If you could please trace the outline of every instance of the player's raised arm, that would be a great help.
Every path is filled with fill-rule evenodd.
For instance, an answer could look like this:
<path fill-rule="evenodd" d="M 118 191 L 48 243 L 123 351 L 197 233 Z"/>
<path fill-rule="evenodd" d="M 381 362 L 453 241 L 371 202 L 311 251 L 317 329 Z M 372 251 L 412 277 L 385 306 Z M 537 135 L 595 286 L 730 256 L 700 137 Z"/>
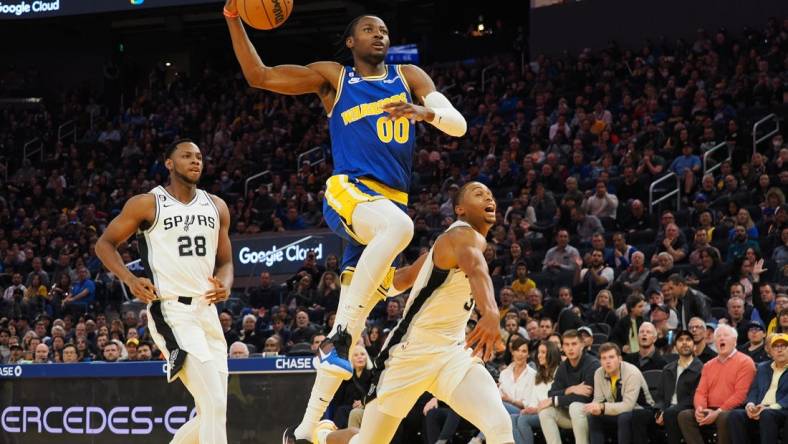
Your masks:
<path fill-rule="evenodd" d="M 156 299 L 156 291 L 153 283 L 148 278 L 138 278 L 128 270 L 116 248 L 135 233 L 142 224 L 152 222 L 155 216 L 156 208 L 155 196 L 151 194 L 142 194 L 133 197 L 128 200 L 119 215 L 112 220 L 96 243 L 95 250 L 97 255 L 105 267 L 109 270 L 128 286 L 137 298 L 146 303 Z"/>
<path fill-rule="evenodd" d="M 272 67 L 264 65 L 257 52 L 248 37 L 240 17 L 226 17 L 232 41 L 233 49 L 240 65 L 245 78 L 250 86 L 282 94 L 293 95 L 312 93 L 319 94 L 323 100 L 324 104 L 333 104 L 333 94 L 339 78 L 341 67 L 337 62 L 316 62 L 307 66 L 295 65 L 283 65 Z M 236 0 L 228 0 L 224 9 L 233 14 L 237 14 Z"/>
<path fill-rule="evenodd" d="M 493 285 L 483 253 L 484 247 L 484 240 L 476 231 L 470 228 L 455 228 L 446 234 L 448 242 L 435 250 L 436 256 L 444 256 L 444 246 L 450 250 L 450 254 L 456 258 L 456 266 L 467 276 L 471 288 L 472 296 L 481 315 L 477 325 L 467 338 L 467 344 L 474 347 L 474 354 L 487 361 L 493 357 L 496 344 L 500 341 L 500 332 L 499 327 L 500 315 L 494 296 Z M 442 260 L 436 259 L 436 266 L 445 268 Z"/>
<path fill-rule="evenodd" d="M 383 109 L 391 114 L 392 119 L 402 116 L 409 119 L 426 121 L 450 136 L 459 137 L 463 136 L 467 129 L 467 122 L 460 112 L 454 108 L 450 101 L 440 92 L 436 90 L 434 83 L 427 73 L 417 66 L 413 65 L 402 65 L 402 72 L 410 86 L 411 92 L 414 102 L 419 102 L 424 106 L 402 102 L 389 103 Z"/>

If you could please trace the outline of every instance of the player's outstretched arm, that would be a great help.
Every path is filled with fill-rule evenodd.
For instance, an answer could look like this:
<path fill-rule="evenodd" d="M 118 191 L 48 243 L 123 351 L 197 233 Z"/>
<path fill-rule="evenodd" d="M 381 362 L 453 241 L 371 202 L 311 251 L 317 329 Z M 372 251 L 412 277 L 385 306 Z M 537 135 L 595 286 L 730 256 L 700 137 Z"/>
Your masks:
<path fill-rule="evenodd" d="M 245 78 L 250 86 L 282 94 L 293 95 L 316 93 L 323 99 L 324 106 L 333 104 L 333 94 L 339 78 L 341 67 L 337 62 L 316 62 L 307 66 L 295 65 L 283 65 L 272 67 L 264 65 L 246 33 L 240 17 L 226 17 L 232 41 L 233 49 L 238 60 Z M 232 13 L 237 13 L 236 0 L 228 0 L 224 9 Z"/>
<path fill-rule="evenodd" d="M 103 265 L 129 287 L 134 295 L 143 302 L 149 302 L 157 297 L 153 283 L 146 278 L 137 278 L 127 268 L 117 250 L 118 245 L 127 240 L 145 222 L 152 223 L 155 217 L 156 207 L 155 196 L 151 194 L 140 194 L 129 199 L 119 215 L 112 220 L 96 243 L 95 250 Z"/>
<path fill-rule="evenodd" d="M 466 343 L 474 348 L 474 354 L 487 361 L 493 358 L 496 345 L 500 342 L 500 332 L 499 327 L 500 315 L 494 296 L 493 285 L 483 253 L 486 243 L 484 239 L 472 228 L 459 227 L 447 232 L 445 240 L 439 238 L 436 245 L 434 255 L 435 266 L 446 269 L 457 267 L 468 277 L 473 297 L 481 316 L 476 326 L 466 339 Z"/>
<path fill-rule="evenodd" d="M 220 221 L 220 226 L 217 249 L 214 274 L 212 281 L 214 288 L 205 295 L 208 301 L 212 303 L 220 302 L 229 298 L 233 282 L 234 274 L 231 243 L 229 235 L 229 228 L 231 220 L 229 210 L 225 202 L 217 196 L 211 195 L 211 198 L 219 211 Z"/>
<path fill-rule="evenodd" d="M 403 267 L 397 268 L 394 275 L 392 286 L 396 294 L 402 293 L 412 287 L 429 253 L 429 252 L 423 254 L 415 261 L 411 264 Z"/>

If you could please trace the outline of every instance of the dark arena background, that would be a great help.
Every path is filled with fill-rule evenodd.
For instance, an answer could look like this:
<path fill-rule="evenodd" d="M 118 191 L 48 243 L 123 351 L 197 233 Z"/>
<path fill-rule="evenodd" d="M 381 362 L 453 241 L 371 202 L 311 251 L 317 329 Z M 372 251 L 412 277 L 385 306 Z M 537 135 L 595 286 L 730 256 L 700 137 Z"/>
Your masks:
<path fill-rule="evenodd" d="M 491 229 L 485 254 L 501 316 L 501 350 L 486 367 L 501 380 L 502 401 L 513 406 L 516 443 L 545 442 L 544 422 L 510 393 L 532 393 L 535 382 L 505 381 L 505 369 L 521 369 L 509 346 L 519 335 L 528 345 L 530 366 L 541 369 L 539 347 L 545 340 L 561 346 L 561 334 L 579 329 L 589 360 L 608 341 L 623 349 L 623 360 L 638 368 L 654 401 L 637 405 L 652 412 L 645 435 L 651 443 L 697 441 L 684 423 L 653 420 L 662 412 L 719 406 L 714 399 L 732 399 L 725 408 L 733 418 L 749 404 L 768 404 L 779 412 L 740 422 L 751 442 L 777 442 L 788 430 L 788 379 L 771 374 L 787 363 L 788 301 L 788 142 L 785 137 L 788 105 L 788 2 L 768 0 L 627 1 L 614 0 L 502 2 L 295 0 L 291 17 L 275 31 L 247 30 L 265 65 L 334 60 L 342 32 L 354 16 L 374 13 L 386 21 L 392 39 L 387 62 L 419 64 L 469 123 L 466 135 L 453 139 L 427 123 L 418 124 L 408 211 L 416 232 L 402 259 L 413 262 L 455 218 L 451 200 L 460 185 L 475 179 L 488 185 L 498 201 L 498 223 Z M 332 327 L 339 294 L 338 262 L 346 243 L 326 228 L 321 201 L 333 162 L 327 120 L 317 95 L 285 96 L 251 88 L 239 70 L 220 2 L 207 0 L 0 0 L 0 443 L 166 443 L 194 412 L 194 400 L 180 383 L 166 384 L 166 362 L 150 338 L 145 307 L 97 258 L 94 243 L 130 197 L 168 183 L 163 151 L 176 138 L 189 137 L 199 145 L 206 162 L 199 186 L 228 204 L 235 277 L 230 299 L 217 306 L 227 344 L 242 343 L 229 354 L 228 437 L 231 443 L 279 443 L 283 428 L 301 419 L 314 377 L 314 347 Z M 738 331 L 737 348 L 758 367 L 731 387 L 702 380 L 720 370 L 706 364 L 700 381 L 676 386 L 677 341 L 689 329 L 700 368 L 721 350 L 712 332 L 724 323 Z M 485 442 L 467 421 L 445 424 L 454 412 L 424 395 L 402 424 L 394 441 L 403 444 Z M 373 357 L 401 316 L 408 293 L 375 306 L 363 335 L 367 353 Z M 343 384 L 326 415 L 346 427 L 358 386 Z M 134 237 L 118 248 L 125 265 L 138 276 L 147 273 Z M 584 438 L 617 440 L 615 420 L 602 430 L 590 413 Z M 736 426 L 720 433 L 713 424 L 699 428 L 706 443 L 737 435 Z M 76 346 L 77 363 L 63 363 L 69 344 Z M 87 289 L 89 295 L 77 305 L 68 298 Z M 552 439 L 574 442 L 571 429 Z"/>

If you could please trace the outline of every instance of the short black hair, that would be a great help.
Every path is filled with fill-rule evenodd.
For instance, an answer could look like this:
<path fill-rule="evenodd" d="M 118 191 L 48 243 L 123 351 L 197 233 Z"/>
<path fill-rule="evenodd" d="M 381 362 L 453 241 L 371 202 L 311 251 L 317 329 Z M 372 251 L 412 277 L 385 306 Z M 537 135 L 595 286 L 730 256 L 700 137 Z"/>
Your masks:
<path fill-rule="evenodd" d="M 640 294 L 638 293 L 634 293 L 629 296 L 626 300 L 626 307 L 628 311 L 630 311 L 638 305 L 639 303 L 644 301 L 644 297 Z"/>
<path fill-rule="evenodd" d="M 453 206 L 455 206 L 459 205 L 463 198 L 465 193 L 470 186 L 476 184 L 481 184 L 481 182 L 475 181 L 469 181 L 462 185 L 457 193 L 455 194 L 453 202 Z"/>
<path fill-rule="evenodd" d="M 197 145 L 192 139 L 188 138 L 177 138 L 167 147 L 164 154 L 164 158 L 166 159 L 170 158 L 180 144 L 185 143 L 191 143 Z"/>

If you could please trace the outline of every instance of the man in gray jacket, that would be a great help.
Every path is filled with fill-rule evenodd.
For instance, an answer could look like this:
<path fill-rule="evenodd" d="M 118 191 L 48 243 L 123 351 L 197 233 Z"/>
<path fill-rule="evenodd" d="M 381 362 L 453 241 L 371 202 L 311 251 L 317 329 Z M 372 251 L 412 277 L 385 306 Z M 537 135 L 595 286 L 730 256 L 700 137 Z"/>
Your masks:
<path fill-rule="evenodd" d="M 594 374 L 594 394 L 593 401 L 584 407 L 588 420 L 590 444 L 604 444 L 606 440 L 606 433 L 617 429 L 617 440 L 619 444 L 641 443 L 648 442 L 649 423 L 653 422 L 652 408 L 654 403 L 643 375 L 637 367 L 622 360 L 620 348 L 615 343 L 604 343 L 599 350 L 601 366 Z"/>

